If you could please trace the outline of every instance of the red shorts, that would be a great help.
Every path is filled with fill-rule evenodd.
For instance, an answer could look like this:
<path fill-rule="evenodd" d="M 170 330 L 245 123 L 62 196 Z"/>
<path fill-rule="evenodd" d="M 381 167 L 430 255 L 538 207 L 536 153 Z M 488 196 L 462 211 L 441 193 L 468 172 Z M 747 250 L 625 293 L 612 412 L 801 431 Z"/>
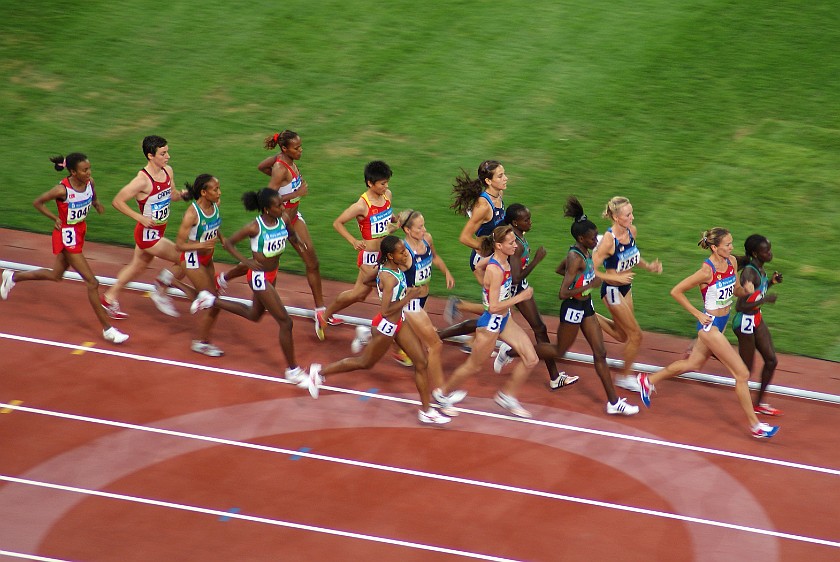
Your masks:
<path fill-rule="evenodd" d="M 247 273 L 247 278 L 249 285 L 253 291 L 260 291 L 265 290 L 267 284 L 274 284 L 278 273 L 276 269 L 271 271 L 254 271 L 249 269 Z"/>
<path fill-rule="evenodd" d="M 147 249 L 155 245 L 162 237 L 163 239 L 167 224 L 147 228 L 142 226 L 140 223 L 137 223 L 134 230 L 134 239 L 137 246 L 141 249 Z"/>
<path fill-rule="evenodd" d="M 379 263 L 380 251 L 371 251 L 363 250 L 358 253 L 357 262 L 357 267 L 361 267 L 362 265 L 366 265 L 372 267 L 379 267 Z"/>
<path fill-rule="evenodd" d="M 52 230 L 52 246 L 53 254 L 56 255 L 64 251 L 74 254 L 78 254 L 82 253 L 86 229 L 86 223 L 82 222 L 74 225 L 63 226 L 61 230 Z"/>
<path fill-rule="evenodd" d="M 393 337 L 400 331 L 403 322 L 402 317 L 395 324 L 384 318 L 381 313 L 372 319 L 371 324 L 372 329 L 376 329 L 381 333 L 389 337 Z"/>
<path fill-rule="evenodd" d="M 184 263 L 187 269 L 197 269 L 199 265 L 207 267 L 213 260 L 214 251 L 204 254 L 200 253 L 197 251 L 192 251 L 188 252 L 182 252 L 180 256 L 180 261 Z"/>
<path fill-rule="evenodd" d="M 289 218 L 286 222 L 287 229 L 295 224 L 299 220 L 303 220 L 302 216 L 297 209 L 299 206 L 299 202 L 292 203 L 286 202 L 281 205 L 287 210 L 283 215 Z"/>

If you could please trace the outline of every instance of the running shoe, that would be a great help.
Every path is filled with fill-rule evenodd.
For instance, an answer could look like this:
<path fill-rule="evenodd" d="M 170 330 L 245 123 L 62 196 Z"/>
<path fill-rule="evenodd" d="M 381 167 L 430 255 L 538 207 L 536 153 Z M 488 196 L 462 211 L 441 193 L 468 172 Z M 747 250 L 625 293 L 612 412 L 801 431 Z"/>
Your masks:
<path fill-rule="evenodd" d="M 647 374 L 643 373 L 639 373 L 637 376 L 637 381 L 639 386 L 639 390 L 640 396 L 643 402 L 646 407 L 650 407 L 651 400 L 650 400 L 652 391 L 656 388 L 650 383 Z"/>
<path fill-rule="evenodd" d="M 760 422 L 757 426 L 753 427 L 751 432 L 753 437 L 761 439 L 768 439 L 773 437 L 779 430 L 779 426 L 772 426 L 768 424 Z"/>
<path fill-rule="evenodd" d="M 129 335 L 123 333 L 113 327 L 103 330 L 103 338 L 107 341 L 117 344 L 120 344 L 124 342 L 129 339 Z"/>
<path fill-rule="evenodd" d="M 364 347 L 368 344 L 371 338 L 371 329 L 366 326 L 357 326 L 355 329 L 355 337 L 351 344 L 351 351 L 354 355 L 360 353 Z"/>
<path fill-rule="evenodd" d="M 513 358 L 509 357 L 508 353 L 512 348 L 506 342 L 501 342 L 501 344 L 497 354 L 494 360 L 493 368 L 496 373 L 501 373 L 502 369 L 507 365 L 513 362 Z"/>
<path fill-rule="evenodd" d="M 120 306 L 118 301 L 114 301 L 109 303 L 103 294 L 100 298 L 100 302 L 107 314 L 111 319 L 120 320 L 128 318 L 129 315 L 121 310 Z"/>
<path fill-rule="evenodd" d="M 307 376 L 306 372 L 299 366 L 292 369 L 288 367 L 285 371 L 284 376 L 286 380 L 294 384 L 298 384 L 304 380 Z"/>
<path fill-rule="evenodd" d="M 193 340 L 191 344 L 191 350 L 209 357 L 219 357 L 224 355 L 224 353 L 221 349 L 210 343 L 197 340 Z"/>
<path fill-rule="evenodd" d="M 166 269 L 162 269 L 159 273 L 157 277 L 157 281 L 161 284 L 169 288 L 174 280 L 174 276 L 170 270 Z"/>
<path fill-rule="evenodd" d="M 462 316 L 461 312 L 457 309 L 461 301 L 458 297 L 450 296 L 445 306 L 443 313 L 443 318 L 448 325 L 452 325 L 455 324 L 461 320 Z"/>
<path fill-rule="evenodd" d="M 14 271 L 7 269 L 2 272 L 2 282 L 0 285 L 0 298 L 5 301 L 8 297 L 10 290 L 15 286 L 15 282 L 13 280 Z"/>
<path fill-rule="evenodd" d="M 405 351 L 400 348 L 392 354 L 392 357 L 399 363 L 404 366 L 409 367 L 413 366 L 413 362 L 409 356 L 405 352 Z"/>
<path fill-rule="evenodd" d="M 549 379 L 549 386 L 550 390 L 557 390 L 564 387 L 574 384 L 579 380 L 579 376 L 566 375 L 565 371 L 561 371 L 556 379 Z"/>
<path fill-rule="evenodd" d="M 418 414 L 418 419 L 421 423 L 433 425 L 441 425 L 449 423 L 451 419 L 431 407 L 425 412 L 419 409 Z"/>
<path fill-rule="evenodd" d="M 202 289 L 198 294 L 195 300 L 191 303 L 190 310 L 191 314 L 196 314 L 200 310 L 211 308 L 214 304 L 216 297 L 210 292 Z"/>
<path fill-rule="evenodd" d="M 180 316 L 179 312 L 175 308 L 173 299 L 165 293 L 166 289 L 163 285 L 156 283 L 156 290 L 149 293 L 149 295 L 153 303 L 159 311 L 171 317 L 178 317 Z"/>
<path fill-rule="evenodd" d="M 215 275 L 214 280 L 215 285 L 217 290 L 219 294 L 224 294 L 228 287 L 228 283 L 225 277 L 224 272 L 220 272 Z"/>
<path fill-rule="evenodd" d="M 326 323 L 324 316 L 325 309 L 321 308 L 317 308 L 315 311 L 315 331 L 317 338 L 321 341 L 325 341 L 325 334 L 324 327 Z"/>
<path fill-rule="evenodd" d="M 757 414 L 772 416 L 782 416 L 784 412 L 766 403 L 761 403 L 754 407 L 754 412 Z"/>
<path fill-rule="evenodd" d="M 316 363 L 310 365 L 309 373 L 297 386 L 301 388 L 305 388 L 309 391 L 310 395 L 313 399 L 317 399 L 319 395 L 319 390 L 324 381 L 324 377 L 320 375 L 320 373 L 322 366 Z"/>
<path fill-rule="evenodd" d="M 621 388 L 634 392 L 640 392 L 640 387 L 637 379 L 637 375 L 620 375 L 615 378 L 614 385 Z"/>
<path fill-rule="evenodd" d="M 445 395 L 440 388 L 432 390 L 432 397 L 437 403 L 437 404 L 443 408 L 450 408 L 462 401 L 467 396 L 467 392 L 462 390 L 457 390 Z"/>
<path fill-rule="evenodd" d="M 344 320 L 337 317 L 333 315 L 326 319 L 327 323 L 331 326 L 339 326 L 344 324 L 345 322 Z"/>
<path fill-rule="evenodd" d="M 619 398 L 614 405 L 608 402 L 606 406 L 606 413 L 612 415 L 623 415 L 628 416 L 637 414 L 639 411 L 639 407 L 627 403 L 625 398 Z"/>
<path fill-rule="evenodd" d="M 533 418 L 532 414 L 527 410 L 523 408 L 519 401 L 515 398 L 507 395 L 500 391 L 495 396 L 495 401 L 498 405 L 507 410 L 512 414 L 518 417 L 527 418 Z"/>

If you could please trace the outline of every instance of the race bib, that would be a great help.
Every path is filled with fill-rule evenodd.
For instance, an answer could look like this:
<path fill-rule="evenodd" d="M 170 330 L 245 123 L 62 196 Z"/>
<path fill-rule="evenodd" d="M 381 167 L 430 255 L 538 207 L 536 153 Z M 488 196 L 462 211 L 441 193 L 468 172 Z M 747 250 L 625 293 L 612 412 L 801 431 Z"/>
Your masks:
<path fill-rule="evenodd" d="M 386 336 L 391 337 L 395 336 L 397 329 L 397 325 L 391 322 L 384 318 L 382 318 L 376 327 L 379 332 Z"/>
<path fill-rule="evenodd" d="M 252 271 L 251 280 L 252 290 L 257 291 L 262 291 L 266 290 L 266 279 L 264 271 Z"/>
<path fill-rule="evenodd" d="M 62 241 L 65 247 L 75 247 L 77 244 L 77 236 L 75 228 L 68 228 L 66 227 L 61 229 Z"/>
<path fill-rule="evenodd" d="M 149 242 L 156 241 L 160 239 L 160 233 L 158 230 L 151 228 L 144 228 L 142 234 L 142 238 L 144 242 Z"/>
<path fill-rule="evenodd" d="M 198 269 L 200 265 L 198 255 L 196 251 L 189 251 L 184 253 L 184 259 L 187 269 Z"/>
<path fill-rule="evenodd" d="M 740 326 L 740 330 L 742 334 L 753 334 L 755 329 L 755 316 L 750 314 L 743 314 L 741 320 Z"/>

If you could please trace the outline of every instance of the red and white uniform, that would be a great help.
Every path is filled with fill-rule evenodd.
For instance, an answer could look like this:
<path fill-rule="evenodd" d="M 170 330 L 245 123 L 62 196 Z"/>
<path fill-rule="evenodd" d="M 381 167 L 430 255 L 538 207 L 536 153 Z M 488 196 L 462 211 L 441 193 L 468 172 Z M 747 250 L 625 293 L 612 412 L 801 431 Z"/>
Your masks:
<path fill-rule="evenodd" d="M 154 246 L 164 235 L 169 216 L 172 191 L 172 180 L 164 168 L 165 179 L 161 182 L 156 182 L 145 168 L 140 170 L 147 175 L 152 184 L 152 190 L 146 198 L 138 201 L 139 211 L 145 217 L 150 217 L 155 221 L 155 225 L 151 227 L 143 227 L 139 222 L 136 226 L 134 232 L 135 242 L 139 248 L 144 249 Z"/>
<path fill-rule="evenodd" d="M 366 193 L 362 193 L 361 197 L 365 202 L 367 206 L 367 214 L 357 219 L 362 238 L 367 241 L 373 240 L 387 236 L 387 227 L 392 219 L 392 211 L 390 199 L 383 195 L 385 203 L 379 206 L 371 204 Z M 379 251 L 373 251 L 363 250 L 358 254 L 357 264 L 360 268 L 363 265 L 378 267 Z"/>
<path fill-rule="evenodd" d="M 302 180 L 301 175 L 296 165 L 287 163 L 278 155 L 275 161 L 280 163 L 289 171 L 292 176 L 292 180 L 287 184 L 279 187 L 278 191 L 281 196 L 285 196 L 293 193 L 299 190 L 302 185 Z M 288 226 L 292 226 L 298 219 L 303 219 L 299 213 L 295 212 L 299 205 L 301 197 L 295 197 L 282 204 L 284 208 L 294 212 L 289 213 L 290 218 L 290 222 Z"/>
<path fill-rule="evenodd" d="M 726 308 L 730 306 L 734 299 L 734 290 L 736 283 L 736 270 L 731 261 L 727 258 L 727 267 L 725 271 L 717 271 L 709 258 L 703 262 L 710 266 L 712 271 L 712 278 L 709 284 L 705 288 L 701 288 L 701 293 L 704 300 L 704 306 L 706 311 Z"/>
<path fill-rule="evenodd" d="M 66 192 L 63 200 L 56 199 L 58 215 L 61 222 L 61 228 L 52 232 L 52 241 L 53 253 L 57 254 L 65 250 L 71 253 L 81 253 L 83 247 L 86 230 L 86 217 L 93 203 L 95 195 L 92 183 L 90 180 L 81 192 L 72 187 L 68 176 L 60 181 Z"/>

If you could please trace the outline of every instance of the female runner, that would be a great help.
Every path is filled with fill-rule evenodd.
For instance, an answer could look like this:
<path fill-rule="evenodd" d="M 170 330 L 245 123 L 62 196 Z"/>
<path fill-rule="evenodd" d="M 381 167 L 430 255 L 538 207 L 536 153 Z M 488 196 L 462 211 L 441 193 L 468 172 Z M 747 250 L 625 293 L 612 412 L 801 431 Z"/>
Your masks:
<path fill-rule="evenodd" d="M 175 246 L 181 254 L 180 263 L 199 295 L 215 290 L 214 284 L 215 270 L 213 259 L 214 250 L 217 239 L 222 239 L 220 231 L 221 219 L 218 204 L 221 194 L 219 180 L 210 174 L 200 174 L 192 184 L 185 183 L 186 191 L 181 197 L 185 200 L 193 200 L 186 210 L 177 234 Z M 210 357 L 220 357 L 225 353 L 210 342 L 210 333 L 218 315 L 218 310 L 211 310 L 202 314 L 198 322 L 199 326 L 197 338 L 192 341 L 191 350 Z"/>
<path fill-rule="evenodd" d="M 25 272 L 4 270 L 0 287 L 0 297 L 5 300 L 16 283 L 23 281 L 40 280 L 61 281 L 64 272 L 71 267 L 79 273 L 85 282 L 89 301 L 103 329 L 103 338 L 107 341 L 118 344 L 125 342 L 129 337 L 109 324 L 107 313 L 100 303 L 99 284 L 83 253 L 86 229 L 86 218 L 91 206 L 101 215 L 105 210 L 97 198 L 91 173 L 91 164 L 84 154 L 77 152 L 65 156 L 50 157 L 57 171 L 68 170 L 68 175 L 61 182 L 32 202 L 35 208 L 54 223 L 52 234 L 52 247 L 55 258 L 53 268 Z M 53 199 L 56 203 L 58 216 L 48 210 L 44 204 Z"/>
<path fill-rule="evenodd" d="M 279 193 L 271 188 L 264 188 L 258 192 L 246 192 L 241 197 L 246 210 L 261 212 L 256 218 L 223 242 L 225 249 L 247 267 L 247 278 L 254 295 L 250 305 L 219 299 L 209 291 L 203 291 L 194 303 L 196 310 L 212 307 L 216 312 L 220 309 L 236 314 L 254 322 L 258 321 L 267 310 L 279 326 L 279 343 L 287 363 L 285 378 L 295 384 L 305 380 L 306 375 L 296 361 L 292 333 L 292 320 L 275 288 L 279 259 L 284 249 L 289 234 L 282 217 L 284 210 Z M 236 249 L 236 244 L 249 237 L 253 259 L 246 258 Z"/>
<path fill-rule="evenodd" d="M 728 321 L 732 302 L 735 298 L 748 297 L 754 292 L 754 284 L 749 280 L 742 286 L 737 276 L 732 256 L 733 238 L 729 231 L 719 226 L 704 232 L 698 246 L 710 251 L 710 255 L 696 272 L 678 283 L 671 291 L 671 296 L 685 309 L 697 319 L 697 338 L 688 358 L 679 360 L 651 375 L 640 373 L 638 377 L 641 397 L 646 406 L 650 407 L 650 398 L 657 382 L 686 372 L 699 370 L 712 354 L 727 367 L 735 379 L 735 393 L 750 425 L 752 435 L 757 438 L 770 438 L 776 434 L 779 427 L 759 422 L 754 411 L 748 384 L 750 371 L 722 333 Z M 703 313 L 692 305 L 685 293 L 694 287 L 699 287 L 704 301 Z"/>
<path fill-rule="evenodd" d="M 307 387 L 313 398 L 318 397 L 320 387 L 327 375 L 371 368 L 380 360 L 394 341 L 404 350 L 413 362 L 415 373 L 415 383 L 421 400 L 421 409 L 418 413 L 418 421 L 428 424 L 447 424 L 451 419 L 430 406 L 427 361 L 422 344 L 410 322 L 404 322 L 404 307 L 413 299 L 419 298 L 423 287 L 408 287 L 403 271 L 411 265 L 411 256 L 404 242 L 394 235 L 388 235 L 381 239 L 379 263 L 376 284 L 381 300 L 380 313 L 372 319 L 373 332 L 370 340 L 361 356 L 352 356 L 322 367 L 314 362 L 310 367 L 309 377 L 299 385 Z"/>
<path fill-rule="evenodd" d="M 608 273 L 619 273 L 630 270 L 636 266 L 657 274 L 662 273 L 662 263 L 658 260 L 648 262 L 643 259 L 636 244 L 637 230 L 633 224 L 634 218 L 632 206 L 628 198 L 616 196 L 607 203 L 603 216 L 611 220 L 612 226 L 608 228 L 593 254 L 593 266 L 599 271 L 602 264 Z M 601 298 L 610 313 L 611 319 L 596 313 L 602 330 L 615 340 L 625 344 L 623 373 L 615 377 L 615 385 L 635 392 L 639 391 L 636 376 L 632 370 L 642 339 L 642 331 L 635 317 L 631 283 L 617 284 L 606 281 L 600 286 Z"/>
<path fill-rule="evenodd" d="M 515 321 L 510 321 L 510 308 L 532 297 L 533 291 L 529 286 L 512 297 L 512 285 L 509 258 L 516 252 L 517 244 L 512 226 L 502 225 L 494 229 L 490 235 L 482 239 L 481 254 L 490 257 L 485 268 L 478 268 L 485 271 L 482 281 L 485 311 L 478 320 L 472 353 L 465 363 L 461 364 L 443 386 L 432 391 L 433 397 L 442 407 L 450 408 L 466 396 L 466 392 L 456 390 L 468 378 L 481 370 L 482 361 L 489 356 L 498 338 L 502 338 L 522 357 L 522 361 L 516 365 L 510 378 L 495 397 L 496 403 L 516 416 L 527 418 L 533 417 L 519 402 L 516 395 L 537 362 L 537 357 L 530 339 Z"/>
<path fill-rule="evenodd" d="M 772 379 L 777 363 L 775 350 L 770 332 L 762 317 L 761 308 L 762 304 L 774 304 L 778 295 L 766 293 L 769 287 L 782 282 L 782 274 L 775 270 L 769 278 L 763 266 L 774 259 L 770 241 L 760 234 L 753 234 L 746 239 L 744 244 L 747 262 L 741 273 L 741 285 L 751 282 L 756 289 L 750 296 L 737 298 L 736 313 L 733 319 L 733 329 L 738 339 L 740 356 L 751 373 L 756 349 L 761 354 L 764 363 L 761 373 L 760 386 L 754 400 L 754 413 L 772 416 L 782 416 L 782 411 L 762 401 L 765 392 Z"/>
<path fill-rule="evenodd" d="M 271 177 L 268 187 L 277 190 L 281 197 L 281 202 L 285 210 L 284 221 L 290 233 L 288 241 L 300 256 L 305 265 L 307 280 L 314 300 L 316 317 L 318 312 L 325 309 L 318 258 L 306 223 L 299 209 L 300 199 L 308 194 L 308 183 L 302 178 L 296 163 L 302 156 L 302 145 L 300 136 L 294 131 L 284 130 L 266 138 L 264 145 L 269 151 L 280 147 L 280 153 L 265 158 L 258 166 L 258 170 Z M 217 284 L 221 289 L 225 289 L 229 280 L 245 274 L 246 269 L 241 265 L 217 276 Z"/>

